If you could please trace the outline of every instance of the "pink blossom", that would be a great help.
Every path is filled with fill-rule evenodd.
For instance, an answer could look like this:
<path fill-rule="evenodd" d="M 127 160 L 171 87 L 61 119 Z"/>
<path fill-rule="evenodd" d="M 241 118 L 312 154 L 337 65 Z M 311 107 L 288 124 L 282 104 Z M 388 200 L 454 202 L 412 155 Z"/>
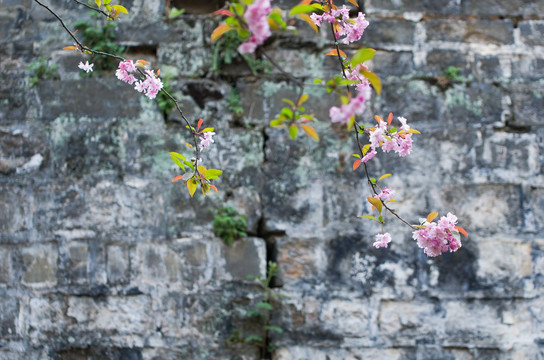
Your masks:
<path fill-rule="evenodd" d="M 162 89 L 163 85 L 162 81 L 155 75 L 153 70 L 145 70 L 145 76 L 146 76 L 144 80 L 138 81 L 135 84 L 135 90 L 144 93 L 144 95 L 153 100 L 161 89 Z"/>
<path fill-rule="evenodd" d="M 406 131 L 410 130 L 410 126 L 406 124 L 408 123 L 407 122 L 406 118 L 402 117 L 397 117 L 402 126 L 401 125 L 400 129 Z"/>
<path fill-rule="evenodd" d="M 377 154 L 376 150 L 372 149 L 369 151 L 363 156 L 362 161 L 362 162 L 366 163 L 373 158 Z"/>
<path fill-rule="evenodd" d="M 359 12 L 357 18 L 353 19 L 349 19 L 349 9 L 344 4 L 343 7 L 339 9 L 333 10 L 330 13 L 326 12 L 322 15 L 318 15 L 314 13 L 310 15 L 310 17 L 316 26 L 321 26 L 322 21 L 326 21 L 330 23 L 336 22 L 339 30 L 335 34 L 336 38 L 344 37 L 340 42 L 347 44 L 357 41 L 362 37 L 365 29 L 369 26 L 369 22 L 365 19 L 365 14 Z"/>
<path fill-rule="evenodd" d="M 334 106 L 329 109 L 329 114 L 331 118 L 331 122 L 336 123 L 336 122 L 346 124 L 348 123 L 350 117 L 362 114 L 366 107 L 365 103 L 368 99 L 365 93 L 360 92 L 356 97 L 352 98 L 348 104 L 344 104 L 339 108 Z"/>
<path fill-rule="evenodd" d="M 384 187 L 384 189 L 378 194 L 373 196 L 381 200 L 386 201 L 390 201 L 395 194 L 395 191 L 386 187 Z"/>
<path fill-rule="evenodd" d="M 385 233 L 383 234 L 377 234 L 375 237 L 376 241 L 373 244 L 374 247 L 379 248 L 383 247 L 386 248 L 388 247 L 388 243 L 392 242 L 391 241 L 391 236 L 389 233 Z"/>
<path fill-rule="evenodd" d="M 246 21 L 249 32 L 250 31 L 251 35 L 247 41 L 243 43 L 237 48 L 240 53 L 251 53 L 255 51 L 256 47 L 264 43 L 264 42 L 271 34 L 270 28 L 268 22 L 267 16 L 270 14 L 271 10 L 270 0 L 256 0 L 254 3 L 248 6 L 244 14 L 244 18 Z"/>
<path fill-rule="evenodd" d="M 214 141 L 212 138 L 213 135 L 215 135 L 215 132 L 209 131 L 211 132 L 206 132 L 201 135 L 200 138 L 200 142 L 199 146 L 201 150 L 210 146 Z"/>
<path fill-rule="evenodd" d="M 455 252 L 462 246 L 459 233 L 455 226 L 457 222 L 457 217 L 449 212 L 446 216 L 441 217 L 438 223 L 425 221 L 422 225 L 424 228 L 413 231 L 413 239 L 416 240 L 419 247 L 424 249 L 424 253 L 430 257 L 434 257 L 440 255 L 445 251 Z"/>
<path fill-rule="evenodd" d="M 84 65 L 83 61 L 78 64 L 78 68 L 82 69 L 83 70 L 87 73 L 92 72 L 94 64 L 89 64 L 89 63 L 87 60 Z"/>
<path fill-rule="evenodd" d="M 397 143 L 398 145 L 396 150 L 395 150 L 398 154 L 399 156 L 404 157 L 410 154 L 412 149 L 412 134 L 407 134 L 403 136 L 405 137 L 397 136 Z"/>
<path fill-rule="evenodd" d="M 373 150 L 380 148 L 385 152 L 395 151 L 400 157 L 404 157 L 410 154 L 412 150 L 412 133 L 401 133 L 390 129 L 388 124 L 384 121 L 380 120 L 377 126 L 371 130 L 368 134 L 369 135 L 370 147 Z M 403 128 L 409 130 L 410 128 L 407 124 L 405 118 L 399 118 Z"/>

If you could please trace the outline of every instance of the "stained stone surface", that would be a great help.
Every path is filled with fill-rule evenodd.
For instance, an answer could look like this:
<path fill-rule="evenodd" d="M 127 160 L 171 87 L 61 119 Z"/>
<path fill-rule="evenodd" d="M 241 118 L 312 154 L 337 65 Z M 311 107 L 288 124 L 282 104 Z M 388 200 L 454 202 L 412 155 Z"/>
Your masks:
<path fill-rule="evenodd" d="M 374 236 L 382 228 L 356 216 L 371 212 L 364 173 L 352 170 L 353 139 L 343 128 L 329 125 L 327 109 L 339 100 L 318 86 L 307 85 L 308 108 L 320 121 L 314 125 L 322 138 L 318 144 L 304 135 L 291 141 L 284 130 L 266 126 L 297 90 L 281 71 L 271 67 L 257 77 L 240 57 L 212 72 L 215 50 L 208 37 L 220 19 L 209 14 L 222 2 L 171 1 L 176 6 L 187 6 L 187 13 L 173 20 L 165 17 L 167 0 L 122 1 L 131 14 L 120 19 L 116 34 L 128 57 L 148 59 L 163 74 L 170 73 L 170 86 L 191 122 L 201 118 L 216 130 L 215 144 L 201 155 L 208 166 L 224 169 L 216 195 L 190 198 L 183 183 L 169 181 L 180 172 L 167 153 L 173 151 L 189 154 L 184 143 L 190 139 L 178 113 L 163 114 L 155 102 L 143 97 L 108 72 L 81 78 L 77 64 L 84 55 L 59 50 L 72 42 L 50 13 L 31 0 L 0 0 L 0 360 L 80 360 L 259 359 L 258 346 L 233 341 L 237 329 L 244 336 L 260 333 L 259 321 L 246 312 L 264 296 L 261 287 L 246 275 L 266 275 L 267 261 L 277 261 L 282 272 L 272 283 L 283 297 L 270 314 L 271 324 L 284 330 L 268 333 L 275 346 L 271 359 L 544 359 L 544 88 L 544 2 L 537 0 L 375 0 L 359 1 L 371 24 L 360 44 L 344 49 L 349 55 L 361 46 L 374 46 L 377 55 L 367 65 L 381 77 L 384 90 L 369 103 L 363 121 L 372 124 L 372 114 L 404 116 L 423 135 L 414 135 L 414 151 L 407 159 L 381 154 L 370 162 L 371 175 L 394 174 L 383 183 L 397 191 L 396 211 L 413 223 L 431 211 L 454 212 L 469 235 L 458 252 L 430 259 L 415 245 L 409 228 L 387 217 L 386 229 L 394 238 L 388 249 L 373 249 Z M 339 74 L 339 66 L 332 57 L 323 55 L 333 46 L 326 31 L 316 34 L 301 21 L 299 34 L 279 34 L 265 44 L 266 53 L 285 70 L 307 80 Z M 227 247 L 212 231 L 213 210 L 222 205 L 233 207 L 246 216 L 249 236 Z M 60 80 L 43 80 L 30 89 L 28 65 L 41 55 L 59 65 Z M 90 15 L 75 2 L 48 1 L 69 26 Z M 238 92 L 243 115 L 234 113 L 232 96 Z M 449 65 L 460 69 L 458 79 L 444 74 Z M 274 3 L 285 8 L 296 5 L 299 1 L 283 0 Z"/>

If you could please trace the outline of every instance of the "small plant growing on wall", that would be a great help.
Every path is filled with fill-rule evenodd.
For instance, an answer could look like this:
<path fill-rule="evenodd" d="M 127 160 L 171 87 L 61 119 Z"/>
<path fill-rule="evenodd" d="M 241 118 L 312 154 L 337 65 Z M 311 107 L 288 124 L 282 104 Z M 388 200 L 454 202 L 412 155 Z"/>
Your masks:
<path fill-rule="evenodd" d="M 42 80 L 58 80 L 59 76 L 57 71 L 58 65 L 50 63 L 45 57 L 41 57 L 34 61 L 29 65 L 28 69 L 30 70 L 31 74 L 29 82 L 29 87 L 32 88 Z"/>
<path fill-rule="evenodd" d="M 278 326 L 271 325 L 270 322 L 271 315 L 274 310 L 274 306 L 278 305 L 281 298 L 285 296 L 273 291 L 271 287 L 272 280 L 275 276 L 279 275 L 280 271 L 276 262 L 269 261 L 267 275 L 266 277 L 247 275 L 248 280 L 257 280 L 262 290 L 262 299 L 246 311 L 246 315 L 251 319 L 257 320 L 259 325 L 251 333 L 245 334 L 239 329 L 233 330 L 230 337 L 226 340 L 228 345 L 243 344 L 250 344 L 257 345 L 260 350 L 260 360 L 269 359 L 271 354 L 275 348 L 274 344 L 270 340 L 269 335 L 272 331 L 279 334 L 283 333 L 283 329 Z"/>
<path fill-rule="evenodd" d="M 247 236 L 246 232 L 247 224 L 245 219 L 245 215 L 240 215 L 236 210 L 231 207 L 221 207 L 216 211 L 213 223 L 213 228 L 215 235 L 221 238 L 227 245 L 231 245 L 236 240 Z"/>

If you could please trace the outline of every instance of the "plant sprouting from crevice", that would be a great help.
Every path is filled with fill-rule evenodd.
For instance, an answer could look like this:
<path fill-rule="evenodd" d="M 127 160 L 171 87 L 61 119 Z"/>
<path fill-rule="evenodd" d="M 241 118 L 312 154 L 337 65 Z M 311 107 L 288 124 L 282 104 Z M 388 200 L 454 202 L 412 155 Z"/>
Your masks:
<path fill-rule="evenodd" d="M 56 80 L 60 79 L 58 72 L 58 65 L 53 63 L 49 60 L 44 57 L 40 57 L 29 65 L 28 70 L 30 70 L 31 74 L 29 81 L 29 87 L 31 88 L 38 84 L 42 80 Z"/>
<path fill-rule="evenodd" d="M 213 223 L 213 228 L 215 235 L 221 238 L 227 245 L 231 245 L 236 240 L 247 236 L 246 230 L 247 228 L 247 224 L 245 219 L 245 215 L 240 215 L 236 210 L 231 207 L 221 207 L 216 211 Z"/>

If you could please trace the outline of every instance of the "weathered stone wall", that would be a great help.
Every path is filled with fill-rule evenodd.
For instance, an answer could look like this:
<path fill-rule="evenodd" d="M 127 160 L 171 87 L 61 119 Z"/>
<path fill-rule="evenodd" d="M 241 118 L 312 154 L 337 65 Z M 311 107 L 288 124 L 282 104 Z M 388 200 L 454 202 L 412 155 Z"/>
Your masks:
<path fill-rule="evenodd" d="M 408 229 L 393 221 L 386 225 L 394 240 L 389 250 L 371 247 L 377 227 L 356 217 L 370 210 L 364 200 L 368 193 L 361 173 L 350 171 L 354 139 L 328 124 L 327 109 L 337 100 L 318 87 L 308 87 L 322 140 L 317 144 L 308 138 L 290 141 L 284 131 L 267 128 L 282 100 L 296 91 L 277 69 L 255 78 L 242 61 L 223 67 L 217 75 L 210 71 L 214 51 L 208 40 L 215 21 L 204 13 L 213 10 L 215 2 L 185 2 L 190 12 L 173 21 L 165 21 L 165 0 L 123 0 L 131 15 L 120 21 L 117 37 L 127 48 L 127 56 L 144 57 L 174 75 L 172 89 L 181 96 L 184 112 L 193 119 L 201 117 L 217 128 L 216 143 L 205 157 L 224 170 L 219 195 L 190 199 L 182 184 L 169 182 L 178 173 L 167 151 L 183 151 L 187 133 L 174 112 L 166 119 L 153 103 L 109 75 L 79 78 L 78 55 L 58 50 L 72 42 L 52 16 L 31 0 L 0 0 L 0 359 L 257 359 L 256 347 L 225 344 L 235 327 L 248 333 L 256 324 L 245 319 L 242 310 L 259 297 L 259 288 L 245 278 L 245 274 L 264 274 L 266 260 L 277 260 L 282 271 L 277 291 L 288 296 L 273 313 L 272 322 L 286 331 L 273 337 L 277 347 L 273 359 L 544 359 L 544 304 L 542 299 L 544 260 L 544 172 L 543 168 L 544 102 L 544 2 L 537 0 L 368 0 L 360 3 L 371 22 L 363 43 L 379 50 L 371 65 L 384 81 L 383 95 L 374 99 L 366 117 L 391 112 L 404 116 L 424 135 L 416 136 L 414 153 L 408 158 L 378 157 L 371 169 L 377 175 L 393 172 L 386 184 L 400 191 L 395 209 L 413 222 L 431 211 L 454 212 L 471 235 L 459 252 L 429 259 L 418 249 Z M 286 70 L 308 79 L 336 74 L 338 65 L 323 53 L 331 47 L 326 32 L 316 36 L 305 26 L 298 35 L 282 35 L 269 42 L 269 54 Z M 250 237 L 228 248 L 212 234 L 213 208 L 229 204 L 247 215 Z M 27 65 L 39 55 L 50 57 L 60 66 L 60 80 L 43 81 L 29 89 Z M 87 14 L 71 1 L 49 0 L 69 25 Z M 240 92 L 245 112 L 242 117 L 233 116 L 227 102 L 233 87 Z M 453 82 L 442 76 L 448 66 L 461 67 L 463 80 Z M 297 1 L 281 0 L 278 4 L 292 7 Z"/>

